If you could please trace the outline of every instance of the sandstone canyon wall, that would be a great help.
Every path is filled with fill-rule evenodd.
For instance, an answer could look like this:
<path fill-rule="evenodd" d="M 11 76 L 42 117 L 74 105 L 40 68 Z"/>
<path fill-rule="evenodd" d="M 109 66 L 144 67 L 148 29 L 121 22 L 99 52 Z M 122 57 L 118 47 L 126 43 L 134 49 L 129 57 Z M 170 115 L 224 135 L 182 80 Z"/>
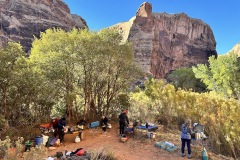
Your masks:
<path fill-rule="evenodd" d="M 123 35 L 123 40 L 132 42 L 134 47 L 135 55 L 135 60 L 145 72 L 151 73 L 155 78 L 163 78 L 173 70 L 182 67 L 188 67 L 196 64 L 203 63 L 207 63 L 208 57 L 213 55 L 217 56 L 216 48 L 216 44 L 214 36 L 210 26 L 198 19 L 194 19 L 189 17 L 184 13 L 178 14 L 156 13 L 152 13 L 152 4 L 145 2 L 139 8 L 135 16 L 127 22 L 117 24 L 111 27 L 118 29 Z"/>
<path fill-rule="evenodd" d="M 20 42 L 23 47 L 24 51 L 29 51 L 34 36 L 39 37 L 40 33 L 44 31 L 49 28 L 58 27 L 63 29 L 68 30 L 74 27 L 83 28 L 87 27 L 86 21 L 79 16 L 70 14 L 70 11 L 67 5 L 61 0 L 0 0 L 0 46 L 7 42 L 7 41 L 11 41 Z"/>
<path fill-rule="evenodd" d="M 240 58 L 240 42 L 236 44 L 228 53 L 233 52 L 239 56 Z"/>

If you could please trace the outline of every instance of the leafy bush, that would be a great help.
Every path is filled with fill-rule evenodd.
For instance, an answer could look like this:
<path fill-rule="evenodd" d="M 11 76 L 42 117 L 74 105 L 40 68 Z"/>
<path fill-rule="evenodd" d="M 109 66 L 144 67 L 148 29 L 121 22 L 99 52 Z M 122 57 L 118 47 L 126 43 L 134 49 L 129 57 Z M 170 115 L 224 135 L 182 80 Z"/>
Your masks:
<path fill-rule="evenodd" d="M 240 102 L 235 99 L 229 99 L 223 98 L 217 94 L 212 92 L 208 93 L 202 93 L 202 94 L 189 91 L 185 91 L 180 89 L 176 90 L 172 85 L 166 84 L 160 80 L 152 80 L 146 82 L 146 90 L 131 94 L 130 103 L 131 101 L 130 113 L 134 114 L 135 118 L 141 118 L 145 119 L 149 113 L 154 119 L 159 119 L 163 122 L 169 127 L 181 124 L 187 117 L 191 118 L 193 122 L 197 122 L 203 124 L 205 127 L 205 133 L 209 136 L 209 140 L 211 144 L 212 150 L 218 153 L 229 155 L 235 158 L 240 157 L 240 152 L 239 148 L 240 144 L 240 120 Z"/>
<path fill-rule="evenodd" d="M 28 152 L 23 152 L 25 148 L 24 143 L 23 145 L 24 139 L 23 137 L 17 137 L 19 138 L 15 141 L 12 141 L 8 136 L 4 139 L 6 140 L 0 140 L 0 158 L 4 160 L 16 160 L 20 158 L 22 158 L 25 160 L 41 159 L 46 156 L 47 150 L 47 148 L 42 145 L 38 147 L 32 147 L 30 151 Z"/>

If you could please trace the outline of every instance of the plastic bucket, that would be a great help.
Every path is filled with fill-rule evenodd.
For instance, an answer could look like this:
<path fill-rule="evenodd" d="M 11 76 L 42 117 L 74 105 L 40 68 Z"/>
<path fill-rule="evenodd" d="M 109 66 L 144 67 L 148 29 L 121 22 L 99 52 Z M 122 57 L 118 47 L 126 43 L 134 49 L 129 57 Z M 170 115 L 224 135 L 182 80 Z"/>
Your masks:
<path fill-rule="evenodd" d="M 43 144 L 43 137 L 41 136 L 36 136 L 35 139 L 35 146 L 38 145 L 39 145 Z"/>

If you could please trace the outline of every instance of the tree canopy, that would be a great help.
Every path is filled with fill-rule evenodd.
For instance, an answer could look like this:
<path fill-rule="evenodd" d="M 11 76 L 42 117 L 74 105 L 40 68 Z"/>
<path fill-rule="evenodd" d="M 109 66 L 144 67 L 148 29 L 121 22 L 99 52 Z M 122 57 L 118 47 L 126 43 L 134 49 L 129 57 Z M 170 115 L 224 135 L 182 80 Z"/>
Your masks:
<path fill-rule="evenodd" d="M 110 105 L 116 96 L 124 90 L 126 90 L 135 78 L 139 75 L 140 71 L 134 62 L 132 45 L 129 43 L 121 43 L 122 37 L 116 30 L 109 29 L 105 29 L 98 32 L 92 32 L 86 29 L 82 30 L 74 29 L 68 32 L 61 29 L 48 29 L 46 32 L 42 33 L 39 39 L 35 38 L 29 59 L 30 58 L 31 63 L 35 65 L 35 69 L 42 73 L 46 79 L 46 83 L 53 85 L 54 89 L 49 94 L 57 95 L 58 97 L 63 97 L 68 118 L 72 117 L 73 113 L 73 107 L 80 107 L 78 106 L 74 106 L 76 101 L 76 96 L 80 95 L 84 100 L 83 108 L 84 116 L 103 114 L 108 114 Z"/>
<path fill-rule="evenodd" d="M 198 79 L 196 78 L 194 73 L 192 69 L 193 68 L 182 67 L 184 68 L 179 68 L 175 70 L 167 76 L 167 80 L 175 86 L 175 88 L 181 88 L 186 90 L 190 90 L 190 89 L 197 92 L 202 92 L 206 90 L 206 86 Z"/>
<path fill-rule="evenodd" d="M 220 94 L 226 97 L 233 97 L 239 99 L 240 97 L 240 63 L 238 60 L 238 56 L 234 52 L 228 53 L 230 54 L 218 56 L 217 58 L 213 57 L 213 56 L 209 58 L 209 65 L 200 64 L 195 67 L 193 67 L 193 71 L 195 74 L 196 78 L 197 78 L 201 79 L 203 83 L 205 83 L 208 89 Z"/>

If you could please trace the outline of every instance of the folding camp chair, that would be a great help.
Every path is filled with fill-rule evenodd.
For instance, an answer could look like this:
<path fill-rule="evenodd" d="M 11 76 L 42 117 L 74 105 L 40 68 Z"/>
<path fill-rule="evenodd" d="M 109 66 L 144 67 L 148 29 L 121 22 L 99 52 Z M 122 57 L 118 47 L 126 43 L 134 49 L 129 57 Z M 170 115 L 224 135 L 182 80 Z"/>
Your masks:
<path fill-rule="evenodd" d="M 88 127 L 90 131 L 90 132 L 93 136 L 95 132 L 98 132 L 99 121 L 97 121 L 89 123 Z"/>

